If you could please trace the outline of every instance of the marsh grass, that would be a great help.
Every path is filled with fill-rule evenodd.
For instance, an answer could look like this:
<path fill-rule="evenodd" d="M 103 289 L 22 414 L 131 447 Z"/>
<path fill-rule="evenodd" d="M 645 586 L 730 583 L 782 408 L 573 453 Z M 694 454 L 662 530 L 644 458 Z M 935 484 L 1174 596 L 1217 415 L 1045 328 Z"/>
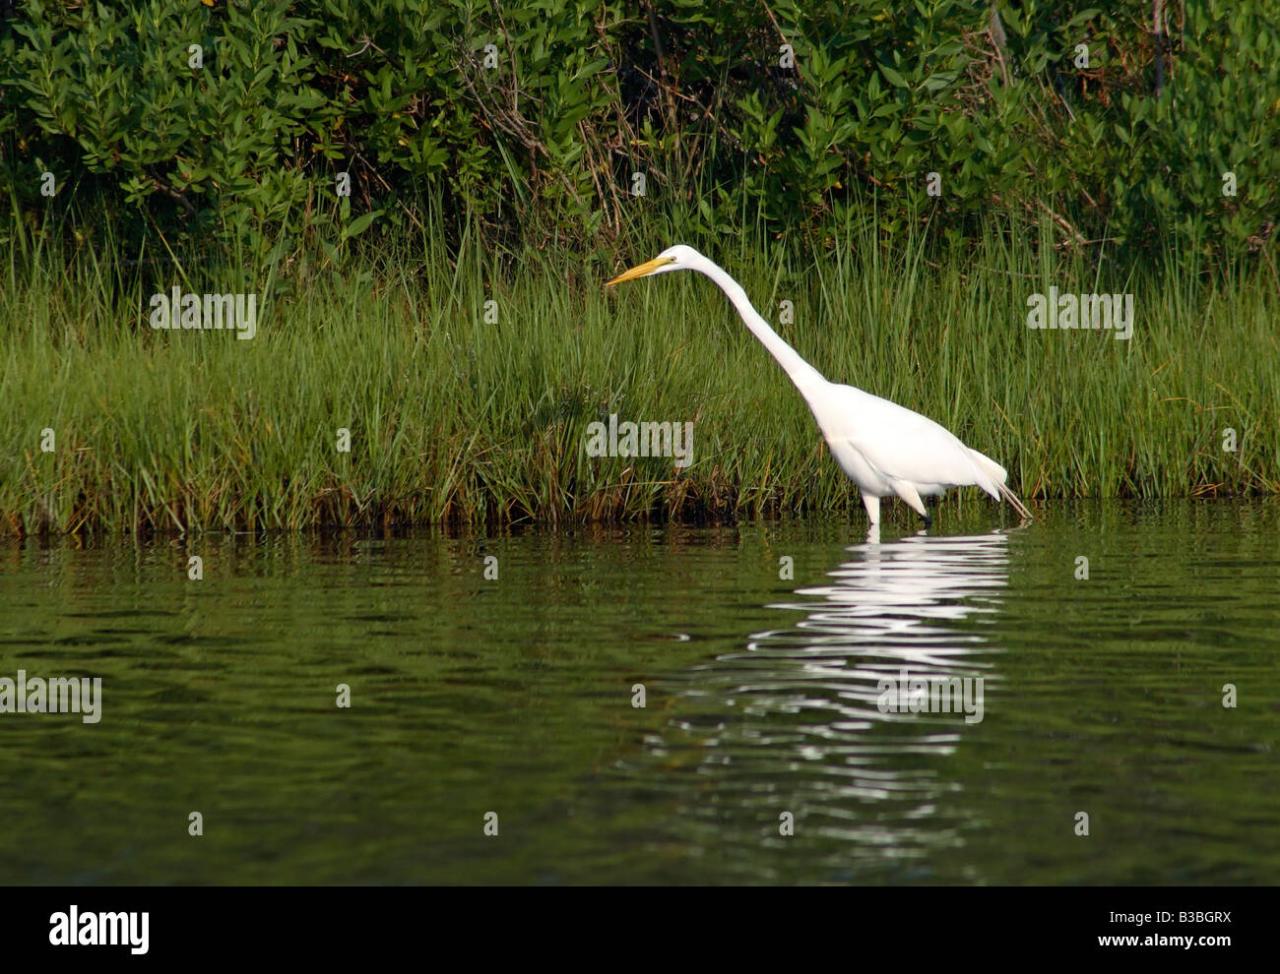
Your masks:
<path fill-rule="evenodd" d="M 832 462 L 800 397 L 712 283 L 694 275 L 672 275 L 604 291 L 603 280 L 680 238 L 649 226 L 614 260 L 547 249 L 493 255 L 465 235 L 450 255 L 435 232 L 340 259 L 297 257 L 248 272 L 234 260 L 215 266 L 159 251 L 118 260 L 110 247 L 67 254 L 29 242 L 11 252 L 1 295 L 0 530 L 17 533 L 291 529 L 338 525 L 392 527 L 426 523 L 732 518 L 814 510 L 841 516 L 859 509 L 857 494 Z M 740 280 L 763 315 L 777 323 L 780 301 L 793 301 L 795 321 L 777 328 L 821 372 L 924 412 L 1008 467 L 1013 489 L 1032 499 L 1274 492 L 1280 484 L 1280 311 L 1274 267 L 1209 278 L 1177 261 L 1138 272 L 1058 254 L 1048 239 L 1026 241 L 992 227 L 981 240 L 948 250 L 912 238 L 887 247 L 847 222 L 817 258 L 754 234 L 693 242 Z M 258 337 L 239 342 L 231 332 L 157 331 L 147 325 L 149 295 L 178 285 L 187 291 L 258 291 Z M 1132 291 L 1138 313 L 1131 342 L 1098 331 L 1035 331 L 1026 327 L 1027 297 L 1054 285 L 1063 291 Z M 625 420 L 694 422 L 694 462 L 681 471 L 665 458 L 590 458 L 583 449 L 587 424 L 615 413 Z M 988 504 L 976 491 L 957 491 L 945 504 Z M 338 429 L 351 430 L 351 452 L 337 451 Z M 53 453 L 39 449 L 46 427 L 57 436 Z M 1222 448 L 1227 428 L 1236 430 L 1237 452 Z M 484 321 L 489 300 L 496 301 L 497 323 Z"/>

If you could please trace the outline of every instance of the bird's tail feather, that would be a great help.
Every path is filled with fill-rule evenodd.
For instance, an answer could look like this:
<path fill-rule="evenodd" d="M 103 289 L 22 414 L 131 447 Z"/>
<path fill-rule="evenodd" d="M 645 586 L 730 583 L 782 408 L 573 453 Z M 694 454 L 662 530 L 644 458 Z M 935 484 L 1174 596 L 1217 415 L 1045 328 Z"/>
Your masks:
<path fill-rule="evenodd" d="M 1000 493 L 1004 498 L 1017 512 L 1024 521 L 1029 521 L 1033 520 L 1032 516 L 1026 507 L 1008 487 L 1001 483 L 999 486 Z"/>
<path fill-rule="evenodd" d="M 975 465 L 980 476 L 974 482 L 994 499 L 999 500 L 1001 496 L 1000 491 L 1007 477 L 1007 472 L 1000 464 L 976 450 L 967 447 L 969 456 Z"/>

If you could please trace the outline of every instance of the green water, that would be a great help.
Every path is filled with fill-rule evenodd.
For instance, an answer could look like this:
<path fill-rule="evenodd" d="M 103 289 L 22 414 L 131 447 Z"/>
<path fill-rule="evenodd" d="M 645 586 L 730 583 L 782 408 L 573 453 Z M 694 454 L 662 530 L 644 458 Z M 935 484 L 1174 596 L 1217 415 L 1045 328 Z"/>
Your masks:
<path fill-rule="evenodd" d="M 929 536 L 890 525 L 870 544 L 861 525 L 812 520 L 715 528 L 650 527 L 479 537 L 205 539 L 197 543 L 0 546 L 0 676 L 101 676 L 101 722 L 69 714 L 0 714 L 0 883 L 1275 883 L 1280 876 L 1280 504 L 1055 505 L 1031 527 L 998 531 L 1000 514 L 981 502 L 945 510 Z M 901 673 L 983 677 L 984 716 L 881 712 L 878 680 Z M 203 557 L 204 579 L 187 579 L 189 555 Z M 188 835 L 191 812 L 203 815 L 203 836 Z M 350 685 L 350 707 L 338 707 L 337 685 Z M 497 812 L 497 836 L 484 835 L 487 812 Z M 1223 707 L 1225 683 L 1236 687 L 1237 706 Z M 781 558 L 793 559 L 794 579 L 780 578 Z M 496 556 L 497 579 L 485 579 L 486 556 Z M 1079 557 L 1089 558 L 1089 579 L 1077 579 Z"/>

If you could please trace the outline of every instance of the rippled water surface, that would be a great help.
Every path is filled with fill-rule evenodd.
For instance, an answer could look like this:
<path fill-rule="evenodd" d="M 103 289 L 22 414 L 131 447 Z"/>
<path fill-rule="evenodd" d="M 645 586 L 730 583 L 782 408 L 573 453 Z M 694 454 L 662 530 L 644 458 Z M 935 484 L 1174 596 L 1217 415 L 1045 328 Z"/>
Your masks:
<path fill-rule="evenodd" d="M 77 715 L 0 714 L 0 883 L 1273 883 L 1280 879 L 1280 514 L 1275 503 L 1180 502 L 1162 506 L 1058 505 L 1029 528 L 997 529 L 999 514 L 985 505 L 945 510 L 929 535 L 887 525 L 877 542 L 858 524 L 806 521 L 707 529 L 650 527 L 479 537 L 205 539 L 195 543 L 0 546 L 0 677 L 102 677 L 102 721 L 86 725 Z M 981 721 L 958 713 L 884 712 L 883 679 L 982 678 Z M 203 557 L 203 580 L 187 579 L 190 555 Z M 188 834 L 193 811 L 203 816 L 203 836 Z M 338 685 L 350 686 L 350 707 L 338 707 Z M 496 813 L 498 835 L 485 835 L 486 813 Z"/>

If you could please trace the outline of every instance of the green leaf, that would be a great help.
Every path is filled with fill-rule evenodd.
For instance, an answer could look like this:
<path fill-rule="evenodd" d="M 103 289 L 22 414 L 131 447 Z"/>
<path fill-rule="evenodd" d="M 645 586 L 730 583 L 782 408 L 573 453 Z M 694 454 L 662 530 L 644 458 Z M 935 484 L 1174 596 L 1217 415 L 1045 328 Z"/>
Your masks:
<path fill-rule="evenodd" d="M 900 89 L 909 87 L 908 83 L 898 71 L 886 65 L 881 64 L 880 69 L 890 83 L 895 87 Z"/>
<path fill-rule="evenodd" d="M 342 230 L 342 239 L 346 240 L 357 236 L 364 232 L 373 222 L 377 218 L 383 213 L 383 210 L 376 210 L 364 214 L 358 217 Z"/>

